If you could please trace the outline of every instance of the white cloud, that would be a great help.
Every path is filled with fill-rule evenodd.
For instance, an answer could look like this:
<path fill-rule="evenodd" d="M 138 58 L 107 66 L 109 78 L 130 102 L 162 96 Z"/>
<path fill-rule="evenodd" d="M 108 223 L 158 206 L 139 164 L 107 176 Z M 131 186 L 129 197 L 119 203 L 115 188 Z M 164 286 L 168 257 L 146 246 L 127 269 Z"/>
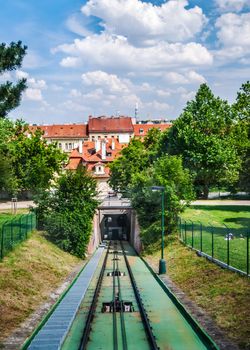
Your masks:
<path fill-rule="evenodd" d="M 16 73 L 16 78 L 19 79 L 24 79 L 22 78 L 27 79 L 29 76 L 30 75 L 26 72 L 19 70 L 17 70 Z"/>
<path fill-rule="evenodd" d="M 239 15 L 231 13 L 227 13 L 218 18 L 216 22 L 216 26 L 218 29 L 217 37 L 222 44 L 227 47 L 234 46 L 250 47 L 250 13 L 244 13 Z"/>
<path fill-rule="evenodd" d="M 231 13 L 227 13 L 218 18 L 216 22 L 216 26 L 218 29 L 217 35 L 219 42 L 221 45 L 220 49 L 216 50 L 214 54 L 220 64 L 224 64 L 226 62 L 234 61 L 236 60 L 243 63 L 248 61 L 250 57 L 250 13 L 243 13 L 238 15 Z"/>
<path fill-rule="evenodd" d="M 25 91 L 25 96 L 27 100 L 40 101 L 44 100 L 43 99 L 43 97 L 40 89 L 32 88 L 27 88 Z"/>
<path fill-rule="evenodd" d="M 200 84 L 205 82 L 206 80 L 203 76 L 192 70 L 191 70 L 181 74 L 182 73 L 173 72 L 169 72 L 165 74 L 165 80 L 173 84 L 194 84 L 198 83 Z"/>
<path fill-rule="evenodd" d="M 63 59 L 62 60 L 60 63 L 61 66 L 66 67 L 76 67 L 80 65 L 81 61 L 79 58 L 75 57 L 67 57 Z"/>
<path fill-rule="evenodd" d="M 85 28 L 87 23 L 84 23 L 83 16 L 80 19 L 79 16 L 73 15 L 67 19 L 66 24 L 67 28 L 74 33 L 75 33 L 81 36 L 87 36 L 91 34 L 91 32 Z"/>
<path fill-rule="evenodd" d="M 220 11 L 225 12 L 235 11 L 238 12 L 242 10 L 243 8 L 248 6 L 249 8 L 249 0 L 215 0 L 215 2 L 218 7 Z"/>
<path fill-rule="evenodd" d="M 128 92 L 128 88 L 126 84 L 122 80 L 118 78 L 118 76 L 113 74 L 109 74 L 103 71 L 94 71 L 92 72 L 88 72 L 82 75 L 82 79 L 83 83 L 89 86 L 98 86 L 107 90 L 113 93 L 126 93 Z"/>
<path fill-rule="evenodd" d="M 79 90 L 75 89 L 71 89 L 70 94 L 71 97 L 76 97 L 77 98 L 82 96 L 82 94 Z"/>
<path fill-rule="evenodd" d="M 27 79 L 28 84 L 31 88 L 38 89 L 45 89 L 47 88 L 47 84 L 46 84 L 45 80 L 37 80 L 33 78 L 28 78 L 30 79 Z"/>
<path fill-rule="evenodd" d="M 92 67 L 98 67 L 114 69 L 125 69 L 129 71 L 134 70 L 147 70 L 162 69 L 168 66 L 189 65 L 208 65 L 213 62 L 213 58 L 211 54 L 205 47 L 198 43 L 192 42 L 186 44 L 176 43 L 171 44 L 161 41 L 150 47 L 135 47 L 129 44 L 127 38 L 120 36 L 109 35 L 103 33 L 99 35 L 93 35 L 81 40 L 77 39 L 71 44 L 64 44 L 57 47 L 53 52 L 63 52 L 70 55 L 61 61 L 61 65 L 65 67 L 71 67 L 81 65 Z"/>
<path fill-rule="evenodd" d="M 158 102 L 157 100 L 153 100 L 152 102 L 145 103 L 144 106 L 145 107 L 152 109 L 157 112 L 162 112 L 166 111 L 170 108 L 169 104 L 165 103 Z"/>
<path fill-rule="evenodd" d="M 137 0 L 90 0 L 82 7 L 82 11 L 85 15 L 98 17 L 104 20 L 102 24 L 106 32 L 124 36 L 132 43 L 148 45 L 154 40 L 181 41 L 186 41 L 192 38 L 201 31 L 207 20 L 200 7 L 196 6 L 192 8 L 186 9 L 188 2 L 187 0 L 171 0 L 159 6 Z"/>

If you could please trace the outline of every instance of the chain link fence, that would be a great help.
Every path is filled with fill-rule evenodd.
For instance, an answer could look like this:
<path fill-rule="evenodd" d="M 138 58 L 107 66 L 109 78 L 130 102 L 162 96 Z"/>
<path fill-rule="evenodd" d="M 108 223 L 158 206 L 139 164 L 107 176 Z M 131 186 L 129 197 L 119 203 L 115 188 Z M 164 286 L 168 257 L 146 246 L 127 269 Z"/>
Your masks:
<path fill-rule="evenodd" d="M 15 245 L 28 238 L 28 233 L 35 229 L 37 225 L 36 222 L 36 215 L 33 211 L 32 213 L 21 215 L 20 217 L 4 222 L 0 228 L 0 259 L 3 259 L 4 256 L 15 247 Z"/>
<path fill-rule="evenodd" d="M 250 247 L 249 245 L 250 229 L 236 229 L 230 228 L 224 224 L 224 226 L 215 226 L 210 223 L 206 225 L 200 222 L 194 222 L 191 220 L 184 220 L 180 218 L 179 221 L 179 231 L 178 229 L 179 238 L 185 245 L 197 251 L 197 254 L 205 257 L 223 267 L 249 276 L 250 270 L 249 251 Z"/>

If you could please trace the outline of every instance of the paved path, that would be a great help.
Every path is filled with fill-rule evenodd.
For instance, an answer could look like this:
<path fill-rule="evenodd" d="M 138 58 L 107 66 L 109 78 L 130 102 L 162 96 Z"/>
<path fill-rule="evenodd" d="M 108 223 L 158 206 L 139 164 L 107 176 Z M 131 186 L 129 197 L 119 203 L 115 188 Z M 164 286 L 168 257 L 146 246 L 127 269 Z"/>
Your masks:
<path fill-rule="evenodd" d="M 197 200 L 191 203 L 194 205 L 213 205 L 230 206 L 234 205 L 241 206 L 250 206 L 250 200 L 221 200 L 217 199 L 219 200 Z"/>
<path fill-rule="evenodd" d="M 32 201 L 18 201 L 17 204 L 17 209 L 29 208 L 30 206 L 34 206 L 34 202 Z M 4 202 L 0 202 L 0 210 L 2 210 L 11 209 L 12 207 L 12 203 L 11 201 L 8 201 Z"/>
<path fill-rule="evenodd" d="M 225 206 L 229 205 L 229 206 L 233 205 L 242 206 L 250 206 L 250 200 L 197 200 L 192 202 L 193 205 L 220 205 Z M 23 208 L 28 208 L 31 206 L 35 206 L 34 202 L 32 201 L 18 201 L 17 203 L 17 207 L 18 209 Z M 11 208 L 11 201 L 8 201 L 4 202 L 0 202 L 0 210 L 12 209 Z M 109 198 L 111 199 L 106 199 L 103 203 L 107 205 L 118 205 L 119 201 Z M 120 201 L 120 205 L 122 206 L 127 204 L 130 202 L 125 201 L 125 199 Z"/>

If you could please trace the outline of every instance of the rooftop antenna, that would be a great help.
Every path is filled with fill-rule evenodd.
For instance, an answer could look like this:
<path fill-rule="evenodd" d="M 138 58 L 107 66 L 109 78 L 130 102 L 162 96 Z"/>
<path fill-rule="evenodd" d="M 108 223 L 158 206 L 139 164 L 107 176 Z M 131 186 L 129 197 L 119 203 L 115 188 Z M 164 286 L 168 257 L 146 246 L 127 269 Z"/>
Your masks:
<path fill-rule="evenodd" d="M 138 114 L 138 104 L 136 101 L 135 108 L 135 118 L 137 122 Z"/>

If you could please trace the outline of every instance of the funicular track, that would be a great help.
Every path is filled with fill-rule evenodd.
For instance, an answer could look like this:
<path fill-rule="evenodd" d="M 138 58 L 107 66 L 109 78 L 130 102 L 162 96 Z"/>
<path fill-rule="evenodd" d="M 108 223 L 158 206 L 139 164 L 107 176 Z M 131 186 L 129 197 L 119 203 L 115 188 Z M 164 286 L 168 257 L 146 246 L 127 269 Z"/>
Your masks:
<path fill-rule="evenodd" d="M 107 250 L 96 286 L 86 322 L 79 350 L 88 349 L 88 346 L 91 335 L 91 333 L 95 327 L 93 323 L 101 289 L 106 270 L 107 261 L 112 255 L 112 271 L 107 274 L 112 277 L 112 301 L 105 303 L 102 307 L 102 312 L 112 313 L 113 337 L 113 349 L 116 350 L 120 349 L 127 350 L 128 348 L 127 340 L 126 323 L 124 316 L 126 312 L 133 312 L 135 307 L 139 310 L 145 333 L 145 339 L 147 339 L 149 349 L 155 350 L 159 349 L 156 342 L 144 305 L 131 268 L 122 241 L 110 241 Z M 124 266 L 124 262 L 129 276 L 131 287 L 129 288 L 133 291 L 137 304 L 136 306 L 127 301 L 123 300 L 123 296 L 121 284 L 121 279 L 124 273 L 119 269 Z"/>

